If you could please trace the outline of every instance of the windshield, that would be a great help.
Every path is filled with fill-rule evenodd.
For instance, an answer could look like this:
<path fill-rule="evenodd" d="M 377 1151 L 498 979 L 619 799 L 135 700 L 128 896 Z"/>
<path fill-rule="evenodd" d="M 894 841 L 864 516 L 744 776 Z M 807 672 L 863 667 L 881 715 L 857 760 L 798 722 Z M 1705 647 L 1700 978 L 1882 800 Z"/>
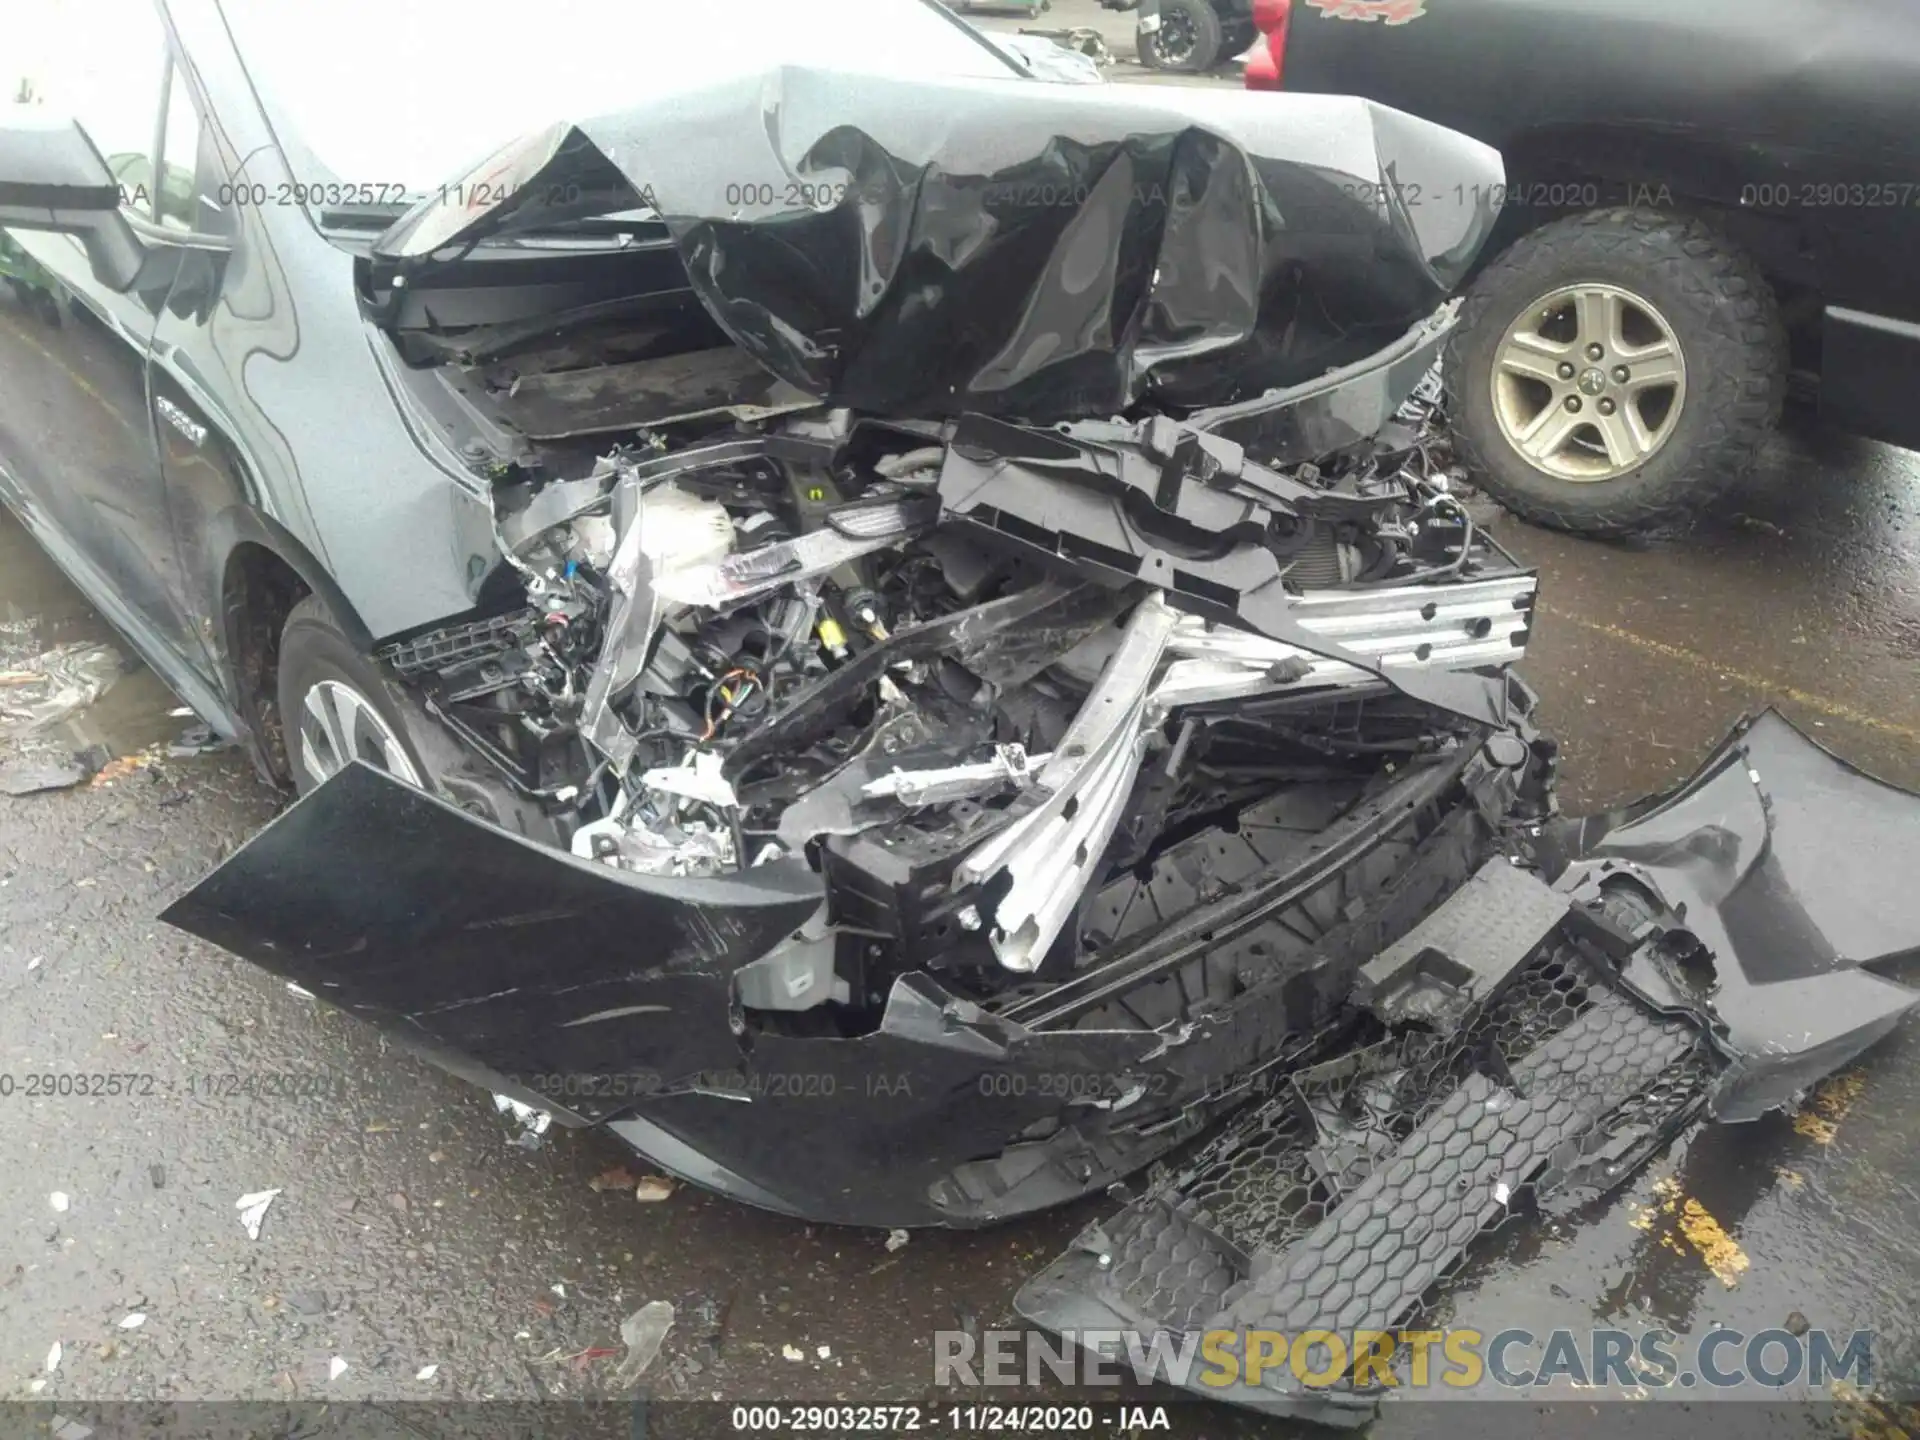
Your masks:
<path fill-rule="evenodd" d="M 1005 78 L 1025 73 L 979 34 L 929 0 L 579 0 L 230 0 L 222 7 L 231 32 L 273 118 L 298 181 L 335 191 L 323 203 L 392 205 L 428 193 L 517 137 L 555 122 L 605 114 L 775 60 L 897 75 L 941 73 Z"/>

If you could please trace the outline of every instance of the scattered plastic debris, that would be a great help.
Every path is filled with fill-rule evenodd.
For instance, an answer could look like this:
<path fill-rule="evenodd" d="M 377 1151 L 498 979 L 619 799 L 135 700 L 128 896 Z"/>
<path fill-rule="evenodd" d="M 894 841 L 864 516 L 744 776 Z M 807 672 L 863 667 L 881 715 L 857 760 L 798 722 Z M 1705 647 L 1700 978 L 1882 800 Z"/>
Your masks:
<path fill-rule="evenodd" d="M 804 1352 L 799 1347 L 789 1343 L 782 1346 L 782 1353 L 784 1358 L 792 1362 L 802 1362 L 805 1358 Z"/>
<path fill-rule="evenodd" d="M 418 1370 L 415 1377 L 417 1381 L 430 1381 L 434 1379 L 438 1369 L 438 1364 L 428 1364 Z"/>
<path fill-rule="evenodd" d="M 343 1358 L 336 1355 L 331 1358 L 329 1366 L 329 1380 L 336 1380 L 349 1369 L 349 1365 Z"/>
<path fill-rule="evenodd" d="M 27 733 L 44 728 L 98 700 L 122 674 L 122 657 L 109 645 L 83 642 L 55 648 L 38 656 L 26 670 L 0 672 L 0 728 L 15 733 Z"/>
<path fill-rule="evenodd" d="M 213 732 L 211 728 L 203 722 L 187 727 L 178 739 L 166 746 L 167 758 L 186 759 L 217 753 L 226 747 L 227 743 Z"/>
<path fill-rule="evenodd" d="M 512 1115 L 521 1127 L 519 1132 L 508 1142 L 524 1149 L 538 1149 L 551 1123 L 552 1115 L 505 1095 L 494 1093 L 493 1098 L 498 1113 Z"/>
<path fill-rule="evenodd" d="M 45 1390 L 47 1383 L 44 1378 L 36 1378 L 29 1382 L 29 1389 L 30 1393 L 39 1394 Z"/>
<path fill-rule="evenodd" d="M 566 1289 L 564 1283 L 556 1282 L 550 1286 L 551 1292 L 562 1299 L 567 1298 Z"/>
<path fill-rule="evenodd" d="M 118 1324 L 118 1328 L 124 1331 L 129 1331 L 137 1329 L 144 1325 L 147 1319 L 146 1313 L 136 1311 L 128 1314 Z"/>
<path fill-rule="evenodd" d="M 49 1202 L 53 1210 L 60 1213 L 65 1213 L 70 1209 L 71 1201 L 70 1197 L 66 1192 L 56 1191 L 50 1194 Z"/>
<path fill-rule="evenodd" d="M 316 998 L 313 993 L 295 982 L 287 981 L 286 986 L 287 991 L 296 996 L 309 999 Z"/>
<path fill-rule="evenodd" d="M 46 1357 L 44 1369 L 49 1373 L 57 1371 L 63 1357 L 63 1346 L 61 1342 L 56 1340 L 51 1347 Z"/>
<path fill-rule="evenodd" d="M 831 1358 L 831 1346 L 822 1344 L 816 1347 L 816 1356 L 823 1361 Z"/>
<path fill-rule="evenodd" d="M 257 1241 L 264 1217 L 273 1199 L 282 1192 L 280 1188 L 245 1194 L 234 1203 L 240 1212 L 240 1220 L 250 1239 Z"/>
<path fill-rule="evenodd" d="M 21 797 L 73 788 L 87 782 L 92 772 L 75 758 L 62 761 L 44 761 L 22 760 L 0 765 L 0 792 L 13 797 Z"/>
<path fill-rule="evenodd" d="M 674 1307 L 666 1301 L 652 1301 L 628 1317 L 621 1325 L 621 1338 L 628 1348 L 628 1353 L 615 1376 L 621 1384 L 629 1385 L 638 1381 L 657 1357 L 674 1322 Z"/>
<path fill-rule="evenodd" d="M 890 1253 L 896 1252 L 906 1246 L 909 1242 L 909 1232 L 904 1229 L 894 1229 L 889 1232 L 884 1248 Z"/>
<path fill-rule="evenodd" d="M 635 1186 L 635 1199 L 642 1203 L 653 1203 L 665 1200 L 674 1192 L 676 1185 L 671 1179 L 656 1175 L 648 1175 L 641 1178 Z"/>
<path fill-rule="evenodd" d="M 44 962 L 44 957 L 36 955 L 30 958 L 26 968 L 28 973 L 31 973 L 39 968 Z"/>

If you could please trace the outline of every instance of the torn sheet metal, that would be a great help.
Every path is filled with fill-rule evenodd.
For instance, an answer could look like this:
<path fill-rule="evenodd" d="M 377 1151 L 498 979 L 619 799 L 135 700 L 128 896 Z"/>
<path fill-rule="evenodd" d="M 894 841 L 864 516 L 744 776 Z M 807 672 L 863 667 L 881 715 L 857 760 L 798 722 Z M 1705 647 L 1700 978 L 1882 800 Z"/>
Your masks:
<path fill-rule="evenodd" d="M 1448 296 L 1492 226 L 1503 170 L 1496 152 L 1462 136 L 1359 99 L 1201 89 L 866 74 L 776 64 L 660 91 L 643 106 L 526 136 L 477 168 L 496 204 L 467 208 L 473 187 L 453 184 L 404 215 L 374 246 L 385 274 L 404 273 L 479 238 L 589 215 L 650 208 L 664 220 L 700 299 L 730 338 L 780 379 L 822 400 L 879 415 L 950 416 L 967 411 L 1045 421 L 1117 414 L 1147 398 L 1177 409 L 1227 406 L 1310 381 L 1392 344 Z"/>
<path fill-rule="evenodd" d="M 1570 858 L 1557 886 L 1619 930 L 1614 943 L 1635 946 L 1624 962 L 1625 982 L 1661 1008 L 1706 1016 L 1734 1061 L 1712 1099 L 1717 1118 L 1743 1121 L 1784 1105 L 1885 1035 L 1920 999 L 1920 992 L 1875 971 L 1920 952 L 1920 798 L 1859 771 L 1818 746 L 1771 709 L 1736 730 L 1692 777 L 1674 791 L 1613 812 L 1567 823 L 1554 839 Z M 1684 917 L 1679 925 L 1657 919 L 1659 907 Z M 1634 896 L 1653 898 L 1653 906 L 1620 905 Z"/>

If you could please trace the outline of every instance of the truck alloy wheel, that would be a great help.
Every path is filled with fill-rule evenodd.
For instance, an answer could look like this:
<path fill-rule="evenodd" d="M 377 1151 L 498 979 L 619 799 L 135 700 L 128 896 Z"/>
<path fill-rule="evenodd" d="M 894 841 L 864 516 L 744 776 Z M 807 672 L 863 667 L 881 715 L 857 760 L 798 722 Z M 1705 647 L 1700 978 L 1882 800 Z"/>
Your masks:
<path fill-rule="evenodd" d="M 1787 350 L 1778 302 L 1752 258 L 1701 219 L 1618 207 L 1569 215 L 1523 235 L 1469 283 L 1444 367 L 1456 451 L 1473 485 L 1527 520 L 1577 533 L 1612 537 L 1688 519 L 1745 475 L 1777 419 L 1784 390 Z"/>
<path fill-rule="evenodd" d="M 1510 323 L 1494 353 L 1491 381 L 1494 415 L 1507 442 L 1534 467 L 1559 479 L 1577 482 L 1609 481 L 1646 463 L 1673 435 L 1687 399 L 1687 367 L 1675 330 L 1655 305 L 1641 295 L 1615 285 L 1594 283 L 1561 287 L 1537 299 Z"/>
<path fill-rule="evenodd" d="M 1149 68 L 1184 73 L 1201 73 L 1211 69 L 1220 56 L 1224 40 L 1224 28 L 1209 0 L 1161 0 L 1157 15 L 1143 16 L 1136 40 L 1140 61 Z"/>

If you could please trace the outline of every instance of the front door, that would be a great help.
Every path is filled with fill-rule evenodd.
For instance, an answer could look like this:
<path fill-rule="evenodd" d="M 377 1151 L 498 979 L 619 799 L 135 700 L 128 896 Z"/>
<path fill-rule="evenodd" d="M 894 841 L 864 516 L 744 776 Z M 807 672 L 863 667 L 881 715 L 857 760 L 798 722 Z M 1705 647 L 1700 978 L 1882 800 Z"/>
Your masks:
<path fill-rule="evenodd" d="M 0 490 L 50 552 L 164 675 L 209 670 L 206 648 L 188 614 L 161 467 L 147 372 L 150 344 L 174 274 L 163 243 L 155 248 L 156 264 L 125 294 L 110 290 L 95 280 L 79 240 L 71 235 L 15 229 L 6 235 L 20 261 L 10 265 L 8 293 L 0 296 Z M 151 0 L 52 0 L 37 10 L 20 50 L 23 73 L 0 73 L 4 101 L 76 118 L 119 179 L 129 220 L 151 237 L 164 219 L 165 201 L 156 188 L 170 71 L 167 33 Z"/>

